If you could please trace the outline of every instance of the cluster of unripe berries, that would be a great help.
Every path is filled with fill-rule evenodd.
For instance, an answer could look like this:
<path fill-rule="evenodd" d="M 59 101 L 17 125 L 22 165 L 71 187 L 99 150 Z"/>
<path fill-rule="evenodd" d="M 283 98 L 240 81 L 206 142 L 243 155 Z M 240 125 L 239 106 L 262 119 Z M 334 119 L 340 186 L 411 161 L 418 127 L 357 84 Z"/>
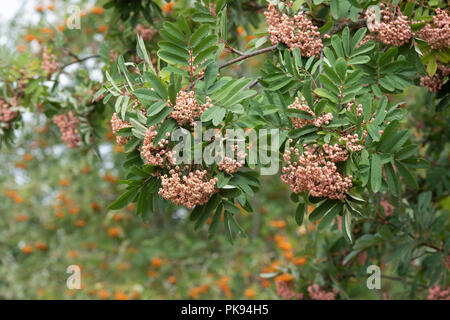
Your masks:
<path fill-rule="evenodd" d="M 426 40 L 432 49 L 439 49 L 444 48 L 450 46 L 450 18 L 448 14 L 443 10 L 436 8 L 436 14 L 433 18 L 433 26 L 429 23 L 422 29 L 416 34 L 422 39 Z"/>
<path fill-rule="evenodd" d="M 245 163 L 245 159 L 247 155 L 245 151 L 243 150 L 238 150 L 237 151 L 238 147 L 236 144 L 234 147 L 233 145 L 233 151 L 237 152 L 236 153 L 237 159 L 233 159 L 229 157 L 225 156 L 224 156 L 222 160 L 218 165 L 218 169 L 227 173 L 228 174 L 234 173 L 238 171 Z"/>
<path fill-rule="evenodd" d="M 345 142 L 347 149 L 353 152 L 357 152 L 362 150 L 364 147 L 360 143 L 358 134 L 354 133 L 356 134 L 349 134 L 345 136 L 340 137 L 339 139 L 339 143 Z"/>
<path fill-rule="evenodd" d="M 48 54 L 48 50 L 47 47 L 44 47 L 43 52 L 41 68 L 46 72 L 49 76 L 56 72 L 58 67 L 58 63 L 57 63 L 54 55 L 52 54 Z"/>
<path fill-rule="evenodd" d="M 70 148 L 78 148 L 81 141 L 80 135 L 78 130 L 79 124 L 79 119 L 74 115 L 72 111 L 65 114 L 55 115 L 53 118 L 53 122 L 58 126 L 60 131 L 62 135 L 62 139 L 66 144 Z"/>
<path fill-rule="evenodd" d="M 373 7 L 368 9 L 365 13 L 367 24 L 370 31 L 377 34 L 377 39 L 387 45 L 392 45 L 398 47 L 408 42 L 413 35 L 413 33 L 406 16 L 402 14 L 399 10 L 391 6 L 390 4 L 387 6 L 381 2 L 380 7 L 380 21 L 378 21 Z"/>
<path fill-rule="evenodd" d="M 141 148 L 141 156 L 145 159 L 145 163 L 157 166 L 164 166 L 165 160 L 166 158 L 172 165 L 173 161 L 171 154 L 171 152 L 168 148 L 169 140 L 167 139 L 170 135 L 170 133 L 167 133 L 165 138 L 160 140 L 155 146 L 154 141 L 158 133 L 156 130 L 156 126 L 152 126 L 146 130 L 146 132 L 143 144 Z"/>
<path fill-rule="evenodd" d="M 324 114 L 317 117 L 310 107 L 305 103 L 300 101 L 299 97 L 296 97 L 294 102 L 288 106 L 288 109 L 295 109 L 304 111 L 309 113 L 315 118 L 311 120 L 300 118 L 291 117 L 291 120 L 295 128 L 301 128 L 309 124 L 312 124 L 317 127 L 321 127 L 323 124 L 328 125 L 333 118 L 331 113 Z"/>
<path fill-rule="evenodd" d="M 443 64 L 439 63 L 438 64 L 436 73 L 432 76 L 427 75 L 423 77 L 420 78 L 420 85 L 426 87 L 431 91 L 435 91 L 435 92 L 440 90 L 443 84 L 444 78 L 450 75 L 450 68 Z"/>
<path fill-rule="evenodd" d="M 119 118 L 117 113 L 114 113 L 110 122 L 111 124 L 112 131 L 115 135 L 121 128 L 131 127 L 131 125 L 129 122 L 122 120 Z M 130 139 L 130 137 L 124 137 L 117 135 L 116 136 L 116 141 L 119 145 L 123 145 L 127 143 Z"/>
<path fill-rule="evenodd" d="M 307 57 L 318 56 L 323 48 L 323 44 L 320 37 L 320 33 L 317 27 L 312 24 L 311 20 L 308 19 L 304 13 L 299 13 L 294 16 L 290 16 L 280 12 L 276 6 L 272 4 L 269 4 L 267 11 L 263 12 L 269 25 L 268 31 L 272 44 L 284 43 L 286 45 L 292 50 L 297 47 L 300 49 L 301 55 Z"/>
<path fill-rule="evenodd" d="M 212 106 L 210 97 L 206 97 L 206 104 L 199 104 L 195 97 L 195 93 L 192 89 L 191 91 L 182 91 L 178 92 L 175 105 L 173 106 L 173 110 L 169 116 L 177 121 L 178 125 L 183 125 L 187 123 L 193 126 L 195 119 L 199 118 L 203 112 Z M 170 100 L 168 105 L 171 105 Z"/>
<path fill-rule="evenodd" d="M 16 101 L 13 97 L 9 103 L 2 99 L 0 99 L 0 128 L 4 128 L 6 129 L 10 128 L 11 124 L 12 121 L 17 117 L 18 113 L 18 111 L 11 110 L 11 107 L 15 107 Z"/>
<path fill-rule="evenodd" d="M 143 25 L 139 24 L 138 24 L 135 29 L 136 33 L 141 36 L 144 41 L 150 41 L 157 32 L 157 31 L 155 28 L 151 27 L 145 28 Z"/>
<path fill-rule="evenodd" d="M 346 161 L 349 153 L 338 144 L 331 145 L 327 144 L 320 146 L 315 144 L 311 147 L 305 146 L 302 154 L 298 148 L 291 147 L 285 151 L 283 158 L 286 164 L 282 169 L 282 174 L 281 178 L 284 183 L 288 184 L 294 193 L 300 193 L 307 190 L 313 197 L 327 197 L 331 199 L 343 199 L 347 196 L 345 194 L 352 185 L 352 176 L 345 177 L 339 173 L 335 163 L 338 162 Z M 288 141 L 292 144 L 292 138 Z M 296 159 L 293 162 L 292 158 Z"/>
<path fill-rule="evenodd" d="M 179 167 L 170 170 L 168 175 L 166 174 L 161 176 L 161 187 L 158 191 L 159 195 L 177 205 L 182 205 L 188 208 L 192 208 L 193 206 L 206 204 L 209 200 L 211 195 L 218 191 L 215 187 L 217 182 L 217 178 L 208 179 L 206 170 L 200 170 L 192 171 L 185 175 L 184 176 Z"/>

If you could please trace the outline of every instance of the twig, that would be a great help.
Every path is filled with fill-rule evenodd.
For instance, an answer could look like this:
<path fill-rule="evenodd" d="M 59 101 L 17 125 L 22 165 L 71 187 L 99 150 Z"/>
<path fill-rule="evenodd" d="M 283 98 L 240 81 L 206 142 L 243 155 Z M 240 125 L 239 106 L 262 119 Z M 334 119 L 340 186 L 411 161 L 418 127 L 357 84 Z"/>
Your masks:
<path fill-rule="evenodd" d="M 272 46 L 268 47 L 248 53 L 242 55 L 223 64 L 219 66 L 219 70 L 226 67 L 236 63 L 252 57 L 257 55 L 273 51 L 277 48 L 277 44 Z M 185 91 L 191 90 L 195 84 L 195 83 L 204 79 L 204 76 L 200 76 L 202 77 L 197 78 L 190 86 L 185 89 Z"/>
<path fill-rule="evenodd" d="M 81 59 L 78 59 L 69 63 L 66 64 L 61 67 L 61 71 L 65 69 L 65 68 L 69 66 L 77 63 L 81 63 L 87 60 L 95 58 L 99 58 L 100 56 L 97 54 L 89 56 L 88 56 Z"/>
<path fill-rule="evenodd" d="M 231 65 L 239 62 L 257 55 L 273 51 L 277 48 L 277 45 L 273 45 L 269 47 L 268 47 L 248 53 L 236 58 L 229 61 L 219 66 L 219 69 L 221 69 Z"/>
<path fill-rule="evenodd" d="M 262 78 L 260 77 L 259 77 L 255 79 L 242 89 L 242 91 L 244 91 L 253 87 L 260 81 L 258 80 Z"/>
<path fill-rule="evenodd" d="M 226 43 L 225 42 L 225 47 L 228 49 L 232 52 L 241 56 L 245 55 L 246 54 L 232 47 Z"/>
<path fill-rule="evenodd" d="M 354 22 L 352 21 L 346 22 L 342 22 L 335 25 L 331 30 L 329 34 L 333 34 L 339 32 L 345 28 L 345 27 L 354 28 L 358 28 L 362 27 L 366 24 L 366 20 L 363 18 L 361 18 Z"/>
<path fill-rule="evenodd" d="M 396 281 L 400 281 L 404 283 L 405 284 L 409 284 L 409 285 L 413 284 L 413 283 L 398 277 L 386 275 L 381 275 L 381 278 L 383 278 Z M 427 289 L 428 287 L 426 285 L 419 283 L 416 284 L 424 289 Z"/>

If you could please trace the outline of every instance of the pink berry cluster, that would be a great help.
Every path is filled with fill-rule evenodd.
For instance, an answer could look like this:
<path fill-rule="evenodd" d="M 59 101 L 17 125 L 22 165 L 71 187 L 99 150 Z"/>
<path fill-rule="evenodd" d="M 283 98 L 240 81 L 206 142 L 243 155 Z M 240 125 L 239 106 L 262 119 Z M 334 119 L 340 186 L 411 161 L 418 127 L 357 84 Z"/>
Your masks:
<path fill-rule="evenodd" d="M 170 170 L 168 176 L 167 174 L 161 175 L 161 187 L 158 192 L 163 198 L 172 202 L 176 205 L 182 205 L 188 208 L 191 208 L 196 205 L 203 205 L 207 203 L 213 193 L 217 192 L 215 186 L 217 182 L 217 178 L 207 178 L 207 170 L 197 170 L 184 175 L 178 167 L 175 168 Z"/>
<path fill-rule="evenodd" d="M 335 300 L 335 292 L 331 291 L 332 292 L 328 292 L 324 290 L 320 289 L 319 285 L 317 284 L 312 284 L 314 285 L 310 285 L 307 290 L 312 300 Z"/>
<path fill-rule="evenodd" d="M 285 281 L 276 281 L 275 283 L 278 296 L 283 299 L 286 300 L 291 300 L 294 298 L 298 300 L 300 300 L 304 297 L 302 293 L 297 293 L 293 291 Z"/>
<path fill-rule="evenodd" d="M 434 287 L 430 288 L 429 289 L 429 293 L 427 297 L 427 300 L 450 300 L 450 287 L 444 290 L 437 284 Z"/>
<path fill-rule="evenodd" d="M 299 13 L 294 16 L 290 16 L 279 11 L 276 5 L 272 4 L 269 4 L 268 9 L 264 13 L 269 26 L 268 31 L 272 44 L 284 43 L 292 50 L 297 47 L 300 49 L 301 55 L 307 57 L 318 56 L 323 47 L 323 46 L 317 26 L 314 26 L 304 13 Z"/>
<path fill-rule="evenodd" d="M 62 139 L 66 144 L 70 148 L 78 148 L 81 141 L 80 135 L 78 130 L 79 122 L 78 118 L 74 115 L 72 111 L 67 112 L 69 113 L 58 115 L 53 116 L 53 122 L 58 126 L 60 131 L 62 135 Z"/>
<path fill-rule="evenodd" d="M 220 171 L 224 171 L 228 174 L 234 173 L 238 171 L 245 163 L 245 159 L 247 155 L 244 150 L 238 150 L 237 152 L 238 147 L 237 145 L 233 147 L 233 151 L 237 151 L 236 154 L 237 159 L 233 159 L 229 157 L 225 156 L 224 157 L 220 163 L 218 163 L 218 168 Z"/>
<path fill-rule="evenodd" d="M 392 215 L 394 208 L 386 199 L 382 199 L 380 203 L 384 210 L 384 213 L 387 217 Z"/>
<path fill-rule="evenodd" d="M 358 104 L 356 107 L 356 113 L 357 117 L 360 117 L 362 115 L 363 109 L 362 104 Z M 351 99 L 353 100 L 347 103 L 347 111 L 351 112 L 353 107 L 355 104 L 355 99 Z"/>
<path fill-rule="evenodd" d="M 203 112 L 212 106 L 210 97 L 206 97 L 206 103 L 202 105 L 198 103 L 195 97 L 195 93 L 192 89 L 191 91 L 182 91 L 178 92 L 175 104 L 172 111 L 169 116 L 177 121 L 178 125 L 183 125 L 189 122 L 193 127 L 195 119 L 199 118 Z M 170 100 L 168 105 L 171 105 Z"/>
<path fill-rule="evenodd" d="M 144 41 L 150 41 L 157 32 L 156 28 L 150 27 L 147 28 L 140 24 L 138 24 L 135 29 L 136 33 L 141 36 Z"/>
<path fill-rule="evenodd" d="M 439 63 L 438 64 L 437 70 L 436 72 L 433 76 L 429 76 L 428 74 L 425 76 L 420 78 L 420 85 L 426 87 L 431 91 L 435 92 L 440 90 L 443 84 L 444 78 L 449 75 L 450 75 L 450 68 L 443 64 Z"/>
<path fill-rule="evenodd" d="M 345 194 L 352 185 L 352 176 L 344 177 L 337 169 L 336 162 L 346 161 L 349 153 L 338 144 L 331 145 L 325 144 L 321 147 L 315 144 L 311 147 L 305 146 L 302 155 L 298 148 L 291 147 L 285 151 L 283 158 L 286 164 L 282 169 L 282 173 L 281 180 L 290 186 L 291 190 L 296 194 L 307 190 L 312 196 L 319 197 L 327 197 L 331 199 L 343 199 L 347 196 Z M 292 157 L 296 158 L 296 161 L 292 161 Z M 292 144 L 292 138 L 288 141 Z"/>
<path fill-rule="evenodd" d="M 146 164 L 149 164 L 157 166 L 164 166 L 164 160 L 167 159 L 172 164 L 172 160 L 171 153 L 167 146 L 169 142 L 166 138 L 171 135 L 167 132 L 165 139 L 161 139 L 155 147 L 154 140 L 158 133 L 156 130 L 156 126 L 152 126 L 146 130 L 144 141 L 140 151 L 141 155 L 145 160 Z"/>
<path fill-rule="evenodd" d="M 428 43 L 432 49 L 439 49 L 444 48 L 450 46 L 450 18 L 448 14 L 443 10 L 437 7 L 436 14 L 433 18 L 433 26 L 428 23 L 424 28 L 418 31 L 417 35 Z"/>
<path fill-rule="evenodd" d="M 296 97 L 294 102 L 290 105 L 289 104 L 288 109 L 294 109 L 301 110 L 307 112 L 315 118 L 311 120 L 305 119 L 292 117 L 291 119 L 293 124 L 295 128 L 301 128 L 309 124 L 312 124 L 317 127 L 320 127 L 325 123 L 327 126 L 329 123 L 333 118 L 332 114 L 330 113 L 324 114 L 318 117 L 315 114 L 307 104 L 300 101 L 298 97 Z"/>
<path fill-rule="evenodd" d="M 114 113 L 110 122 L 113 133 L 116 134 L 120 129 L 124 128 L 131 127 L 131 124 L 129 122 L 122 120 L 119 118 L 117 113 Z M 124 137 L 117 135 L 116 136 L 116 142 L 120 145 L 125 145 L 130 139 L 130 137 Z"/>
<path fill-rule="evenodd" d="M 8 103 L 4 100 L 0 98 L 0 121 L 1 127 L 5 128 L 6 129 L 10 128 L 11 124 L 12 121 L 17 117 L 18 113 L 18 111 L 11 110 L 11 107 L 15 107 L 16 104 L 15 99 L 12 99 L 10 103 Z"/>
<path fill-rule="evenodd" d="M 365 13 L 368 24 L 369 30 L 374 33 L 377 33 L 377 39 L 387 45 L 392 45 L 398 47 L 408 42 L 413 35 L 413 33 L 406 16 L 401 13 L 399 9 L 394 8 L 391 4 L 387 6 L 381 2 L 380 7 L 380 22 L 376 24 L 376 15 L 373 8 L 368 9 Z"/>
<path fill-rule="evenodd" d="M 44 47 L 43 52 L 41 68 L 49 75 L 51 75 L 57 71 L 58 65 L 56 61 L 55 56 L 52 54 L 48 54 L 48 50 L 47 47 Z"/>
<path fill-rule="evenodd" d="M 362 150 L 364 148 L 363 145 L 360 144 L 360 140 L 358 134 L 354 133 L 356 134 L 348 134 L 339 138 L 339 143 L 345 142 L 347 149 L 353 152 L 357 152 Z"/>

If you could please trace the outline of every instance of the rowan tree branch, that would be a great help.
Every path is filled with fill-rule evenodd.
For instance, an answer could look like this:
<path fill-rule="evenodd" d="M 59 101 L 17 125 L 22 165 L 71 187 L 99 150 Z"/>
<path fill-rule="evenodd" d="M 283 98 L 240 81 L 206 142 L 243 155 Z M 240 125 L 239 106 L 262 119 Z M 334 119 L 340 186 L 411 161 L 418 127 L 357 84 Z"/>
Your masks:
<path fill-rule="evenodd" d="M 225 63 L 219 66 L 219 70 L 226 67 L 247 59 L 255 56 L 261 54 L 267 53 L 276 50 L 278 44 L 248 53 L 243 53 L 236 51 L 232 51 L 234 52 L 240 55 L 240 56 Z M 333 27 L 329 33 L 331 35 L 335 33 L 339 32 L 348 26 L 350 28 L 358 28 L 363 27 L 366 23 L 366 19 L 362 18 L 354 22 L 350 21 L 342 22 L 338 23 Z M 186 91 L 191 90 L 196 83 L 204 79 L 204 76 L 201 76 L 194 81 L 190 86 L 185 89 Z M 252 85 L 256 85 L 257 82 Z M 253 81 L 258 80 L 257 78 Z"/>
<path fill-rule="evenodd" d="M 339 32 L 345 28 L 345 27 L 354 28 L 360 28 L 366 25 L 366 20 L 363 18 L 361 18 L 356 21 L 352 21 L 342 22 L 335 24 L 332 29 L 331 28 L 329 35 L 334 34 Z"/>
<path fill-rule="evenodd" d="M 66 64 L 61 67 L 61 71 L 65 69 L 65 68 L 69 66 L 77 63 L 81 63 L 87 60 L 95 58 L 99 58 L 100 56 L 97 54 L 89 56 L 79 59 L 77 59 L 71 62 Z"/>

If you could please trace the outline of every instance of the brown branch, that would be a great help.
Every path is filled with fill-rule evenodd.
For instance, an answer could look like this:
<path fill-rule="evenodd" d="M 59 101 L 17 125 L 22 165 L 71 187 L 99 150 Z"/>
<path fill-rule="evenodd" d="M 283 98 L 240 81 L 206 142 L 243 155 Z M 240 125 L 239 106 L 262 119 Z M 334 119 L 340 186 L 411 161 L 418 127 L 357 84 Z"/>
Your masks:
<path fill-rule="evenodd" d="M 76 59 L 76 60 L 66 64 L 61 67 L 61 71 L 65 69 L 65 68 L 69 66 L 77 63 L 81 63 L 87 60 L 95 58 L 99 58 L 100 56 L 97 54 L 89 56 L 88 56 L 81 59 Z"/>
<path fill-rule="evenodd" d="M 276 43 L 275 45 L 244 54 L 236 50 L 232 51 L 240 55 L 240 56 L 225 63 L 219 66 L 219 70 L 226 67 L 239 62 L 255 56 L 261 54 L 267 53 L 276 50 L 278 45 Z M 336 24 L 331 30 L 329 34 L 333 34 L 338 32 L 342 30 L 346 27 L 354 28 L 358 28 L 363 27 L 366 23 L 366 19 L 360 19 L 356 21 L 343 22 Z M 186 91 L 190 90 L 194 87 L 195 83 L 204 79 L 204 76 L 201 76 L 194 81 L 190 86 L 185 89 Z"/>
<path fill-rule="evenodd" d="M 231 60 L 219 66 L 219 69 L 221 69 L 231 65 L 239 62 L 257 55 L 273 51 L 277 48 L 277 45 L 273 45 L 269 47 L 268 47 L 258 50 L 252 51 L 254 52 L 247 53 L 241 56 Z"/>
<path fill-rule="evenodd" d="M 344 29 L 345 27 L 354 28 L 359 28 L 363 27 L 366 23 L 366 19 L 362 18 L 355 21 L 341 22 L 336 24 L 330 31 L 329 35 L 337 33 Z"/>
<path fill-rule="evenodd" d="M 236 63 L 255 56 L 261 54 L 273 51 L 277 48 L 277 44 L 272 46 L 268 47 L 248 53 L 242 55 L 223 64 L 219 66 L 219 70 L 226 67 Z M 195 83 L 204 79 L 204 76 L 200 76 L 202 77 L 197 78 L 190 86 L 185 89 L 185 91 L 191 90 L 194 87 Z"/>
<path fill-rule="evenodd" d="M 253 80 L 246 86 L 241 90 L 244 91 L 253 87 L 260 81 L 258 80 L 262 77 L 259 77 Z"/>

